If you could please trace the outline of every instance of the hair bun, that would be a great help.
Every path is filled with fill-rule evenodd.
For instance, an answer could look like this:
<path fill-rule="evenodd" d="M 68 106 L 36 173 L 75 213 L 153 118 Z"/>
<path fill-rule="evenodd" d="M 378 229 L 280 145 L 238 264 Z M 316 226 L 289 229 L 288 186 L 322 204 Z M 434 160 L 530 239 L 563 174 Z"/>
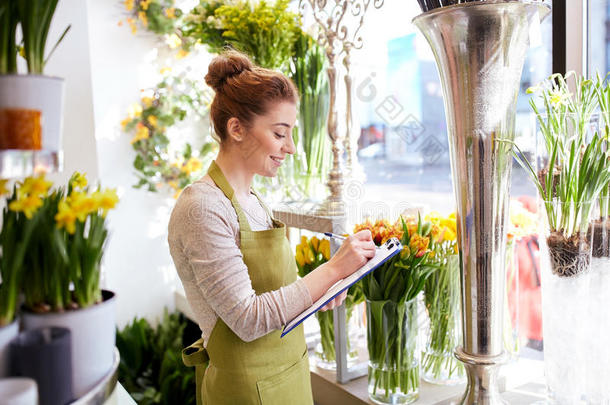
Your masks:
<path fill-rule="evenodd" d="M 244 71 L 250 71 L 254 68 L 252 62 L 243 54 L 234 50 L 224 51 L 221 55 L 216 56 L 211 62 L 208 68 L 208 72 L 205 77 L 205 82 L 217 92 L 220 90 L 227 79 L 240 74 Z"/>

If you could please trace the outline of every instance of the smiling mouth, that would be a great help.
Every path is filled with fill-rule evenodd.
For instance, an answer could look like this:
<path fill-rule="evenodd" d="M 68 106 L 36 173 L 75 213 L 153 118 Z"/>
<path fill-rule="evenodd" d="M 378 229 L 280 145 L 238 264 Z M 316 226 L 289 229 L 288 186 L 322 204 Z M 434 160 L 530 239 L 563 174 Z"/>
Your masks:
<path fill-rule="evenodd" d="M 281 164 L 283 161 L 284 160 L 276 157 L 274 157 L 272 155 L 271 159 L 275 162 L 279 164 Z"/>

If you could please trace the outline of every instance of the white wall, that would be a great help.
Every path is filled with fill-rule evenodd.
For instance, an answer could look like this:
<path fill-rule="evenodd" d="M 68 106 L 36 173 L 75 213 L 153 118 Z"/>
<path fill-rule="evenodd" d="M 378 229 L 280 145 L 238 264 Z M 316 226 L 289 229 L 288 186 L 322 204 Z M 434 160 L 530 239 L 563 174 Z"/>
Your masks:
<path fill-rule="evenodd" d="M 95 130 L 99 176 L 105 187 L 118 187 L 120 201 L 117 210 L 112 213 L 110 225 L 111 238 L 106 249 L 104 264 L 105 276 L 104 281 L 108 288 L 116 292 L 118 299 L 117 323 L 121 326 L 130 321 L 135 315 L 153 320 L 162 313 L 163 307 L 174 308 L 173 293 L 177 278 L 167 245 L 167 225 L 174 200 L 168 196 L 135 189 L 131 186 L 137 182 L 132 164 L 135 155 L 129 142 L 130 136 L 121 133 L 119 123 L 125 117 L 128 104 L 139 100 L 140 90 L 154 84 L 160 67 L 156 62 L 155 36 L 141 32 L 134 36 L 127 26 L 118 27 L 118 21 L 126 18 L 120 1 L 114 0 L 87 0 L 92 81 L 94 98 Z"/>
<path fill-rule="evenodd" d="M 50 176 L 56 182 L 65 183 L 72 173 L 76 170 L 87 173 L 90 179 L 95 180 L 98 175 L 98 165 L 94 132 L 94 122 L 92 96 L 91 65 L 88 50 L 89 37 L 87 19 L 87 7 L 86 2 L 79 0 L 63 0 L 58 2 L 56 13 L 52 22 L 47 42 L 47 53 L 51 50 L 66 27 L 71 24 L 71 29 L 49 60 L 44 70 L 46 75 L 65 78 L 65 94 L 63 132 L 64 172 Z"/>

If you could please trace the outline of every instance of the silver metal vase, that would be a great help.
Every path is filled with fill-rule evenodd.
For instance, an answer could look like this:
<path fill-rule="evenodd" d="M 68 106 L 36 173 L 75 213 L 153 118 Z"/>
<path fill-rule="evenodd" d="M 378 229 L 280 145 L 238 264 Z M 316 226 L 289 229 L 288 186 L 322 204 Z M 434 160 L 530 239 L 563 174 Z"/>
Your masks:
<path fill-rule="evenodd" d="M 506 224 L 507 218 L 512 160 L 510 143 L 514 138 L 516 103 L 524 61 L 529 44 L 529 26 L 532 19 L 545 17 L 551 8 L 543 1 L 521 0 L 480 0 L 476 1 L 452 0 L 419 0 L 424 12 L 412 21 L 422 31 L 434 53 L 443 88 L 454 189 L 457 204 L 458 236 L 461 266 L 463 330 L 463 346 L 456 348 L 456 357 L 465 364 L 468 376 L 468 386 L 460 404 L 503 404 L 497 384 L 497 371 L 506 359 L 502 336 L 504 311 Z"/>

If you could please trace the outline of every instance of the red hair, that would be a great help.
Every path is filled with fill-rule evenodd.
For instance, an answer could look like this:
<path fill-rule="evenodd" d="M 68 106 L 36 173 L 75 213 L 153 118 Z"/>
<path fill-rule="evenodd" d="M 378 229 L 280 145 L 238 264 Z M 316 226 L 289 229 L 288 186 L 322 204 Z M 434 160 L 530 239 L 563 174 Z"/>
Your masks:
<path fill-rule="evenodd" d="M 233 50 L 229 50 L 214 58 L 210 64 L 205 79 L 206 83 L 215 90 L 215 96 L 210 108 L 210 115 L 216 133 L 220 139 L 221 143 L 227 139 L 227 123 L 230 118 L 235 117 L 245 126 L 249 127 L 255 117 L 266 113 L 270 105 L 275 102 L 288 101 L 296 104 L 298 100 L 298 92 L 293 82 L 281 73 L 255 66 L 246 55 Z"/>

